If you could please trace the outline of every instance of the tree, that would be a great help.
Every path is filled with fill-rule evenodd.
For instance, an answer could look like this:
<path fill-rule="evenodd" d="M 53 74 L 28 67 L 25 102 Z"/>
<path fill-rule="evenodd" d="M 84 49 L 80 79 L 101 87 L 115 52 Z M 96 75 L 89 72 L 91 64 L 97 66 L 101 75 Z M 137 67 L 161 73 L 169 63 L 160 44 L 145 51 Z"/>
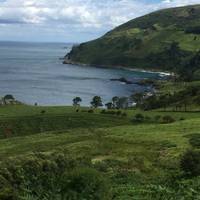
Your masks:
<path fill-rule="evenodd" d="M 131 97 L 131 98 L 136 104 L 138 106 L 142 104 L 143 96 L 144 96 L 143 93 L 135 93 L 137 94 L 133 94 Z"/>
<path fill-rule="evenodd" d="M 113 103 L 111 102 L 109 102 L 104 105 L 108 108 L 106 109 L 112 109 L 113 107 Z"/>
<path fill-rule="evenodd" d="M 8 94 L 4 96 L 3 99 L 5 106 L 8 102 L 8 105 L 10 101 L 14 101 L 16 99 L 12 96 L 14 95 Z"/>
<path fill-rule="evenodd" d="M 92 107 L 97 108 L 103 106 L 102 100 L 100 96 L 94 96 L 91 103 Z"/>
<path fill-rule="evenodd" d="M 151 95 L 153 96 L 150 96 L 144 100 L 143 105 L 142 103 L 142 108 L 145 110 L 149 110 L 154 109 L 159 107 L 157 99 L 157 96 L 155 95 Z"/>
<path fill-rule="evenodd" d="M 4 96 L 4 100 L 15 100 L 15 97 L 14 99 L 13 95 L 8 94 Z"/>
<path fill-rule="evenodd" d="M 174 67 L 177 67 L 180 63 L 180 56 L 182 56 L 182 53 L 178 42 L 172 42 L 168 50 L 167 51 L 167 52 L 171 59 L 173 59 L 174 64 L 177 65 Z"/>
<path fill-rule="evenodd" d="M 168 124 L 166 123 L 171 123 L 175 122 L 175 119 L 172 117 L 168 115 L 162 117 L 162 122 Z"/>
<path fill-rule="evenodd" d="M 159 107 L 163 107 L 165 112 L 166 110 L 166 109 L 169 105 L 170 104 L 171 94 L 167 93 L 163 95 L 162 94 L 159 98 L 159 101 L 157 103 Z"/>
<path fill-rule="evenodd" d="M 113 108 L 117 108 L 117 102 L 119 101 L 119 97 L 116 96 L 112 98 Z"/>
<path fill-rule="evenodd" d="M 80 106 L 80 104 L 82 101 L 83 100 L 79 97 L 75 97 L 73 100 L 73 105 L 76 106 Z"/>
<path fill-rule="evenodd" d="M 129 104 L 128 99 L 127 97 L 122 97 L 120 98 L 119 99 L 117 103 L 117 108 L 122 109 L 127 109 L 128 107 L 128 102 Z"/>
<path fill-rule="evenodd" d="M 176 71 L 179 67 L 180 65 L 181 67 L 182 58 L 186 57 L 185 56 L 184 54 L 185 54 L 181 49 L 178 42 L 173 41 L 168 48 L 166 48 L 165 52 L 164 50 L 164 55 L 166 63 L 168 63 L 169 66 L 173 66 L 173 70 Z"/>
<path fill-rule="evenodd" d="M 143 122 L 145 118 L 142 114 L 139 113 L 135 115 L 133 121 L 134 122 Z"/>
<path fill-rule="evenodd" d="M 178 73 L 180 77 L 181 80 L 186 81 L 192 81 L 195 77 L 195 72 L 199 69 L 200 61 L 200 51 L 198 51 L 193 57 L 188 60 L 187 59 L 187 63 L 186 61 L 184 65 L 182 65 L 184 66 L 179 68 Z"/>

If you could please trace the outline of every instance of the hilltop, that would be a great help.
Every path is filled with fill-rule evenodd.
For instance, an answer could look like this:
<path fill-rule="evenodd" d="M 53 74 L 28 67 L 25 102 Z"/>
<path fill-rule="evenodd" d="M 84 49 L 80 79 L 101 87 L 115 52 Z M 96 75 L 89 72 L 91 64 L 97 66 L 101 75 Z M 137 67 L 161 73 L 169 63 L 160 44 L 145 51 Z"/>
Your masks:
<path fill-rule="evenodd" d="M 89 42 L 83 43 L 77 46 L 74 46 L 70 53 L 66 55 L 64 63 L 88 64 L 98 66 L 111 66 L 118 67 L 116 66 L 135 68 L 162 70 L 169 70 L 173 71 L 178 67 L 184 67 L 187 62 L 199 51 L 200 43 L 200 5 L 194 5 L 190 6 L 166 9 L 158 11 L 152 13 L 132 20 L 122 25 L 107 33 L 100 38 Z"/>

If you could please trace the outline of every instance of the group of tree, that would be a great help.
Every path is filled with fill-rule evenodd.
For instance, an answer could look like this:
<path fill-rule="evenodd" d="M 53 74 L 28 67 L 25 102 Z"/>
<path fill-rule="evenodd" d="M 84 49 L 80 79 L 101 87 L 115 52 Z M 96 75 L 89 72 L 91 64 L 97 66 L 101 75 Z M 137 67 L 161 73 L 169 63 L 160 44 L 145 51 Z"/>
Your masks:
<path fill-rule="evenodd" d="M 168 70 L 174 72 L 176 75 L 176 80 L 185 81 L 192 81 L 198 79 L 199 81 L 200 77 L 199 73 L 200 59 L 200 51 L 195 52 L 191 52 L 184 50 L 181 48 L 179 43 L 174 41 L 173 41 L 164 48 L 162 52 L 154 54 L 151 54 L 148 58 L 147 62 L 151 64 L 151 63 L 155 65 L 156 62 L 157 66 L 162 66 L 163 71 L 164 70 Z"/>
<path fill-rule="evenodd" d="M 116 97 L 113 97 L 111 102 L 106 103 L 105 106 L 108 109 L 127 109 L 131 104 L 132 99 L 127 97 L 120 97 L 114 96 Z M 104 106 L 102 99 L 100 96 L 95 96 L 91 99 L 93 100 L 90 102 L 92 108 L 98 108 Z M 79 97 L 75 97 L 73 100 L 73 106 L 77 108 L 77 109 L 79 108 L 82 101 L 83 100 Z"/>
<path fill-rule="evenodd" d="M 83 100 L 79 97 L 75 97 L 73 100 L 73 106 L 78 107 L 76 106 L 80 106 L 80 104 L 82 101 Z"/>
<path fill-rule="evenodd" d="M 192 81 L 199 78 L 197 75 L 197 71 L 199 70 L 200 64 L 200 51 L 193 53 L 192 54 L 188 52 L 182 50 L 177 42 L 172 42 L 171 46 L 170 47 L 166 52 L 172 62 L 173 62 L 174 66 L 173 71 L 177 74 L 178 78 L 178 80 L 183 81 Z"/>
<path fill-rule="evenodd" d="M 160 108 L 162 108 L 165 112 L 168 107 L 172 108 L 175 111 L 188 111 L 189 105 L 193 104 L 198 106 L 199 104 L 200 106 L 200 89 L 197 84 L 197 86 L 191 86 L 184 88 L 180 91 L 168 93 L 160 94 L 154 93 L 150 93 L 150 95 L 146 95 L 145 93 L 138 93 L 131 96 L 131 97 L 136 104 L 136 106 L 144 110 L 150 110 Z"/>
<path fill-rule="evenodd" d="M 108 109 L 127 109 L 129 106 L 131 102 L 130 103 L 130 98 L 126 97 L 120 97 L 114 96 L 116 97 L 113 97 L 111 102 L 106 103 L 105 105 L 107 108 Z"/>
<path fill-rule="evenodd" d="M 13 103 L 17 104 L 18 102 L 18 104 L 20 103 L 16 100 L 15 99 L 13 95 L 9 94 L 6 95 L 0 99 L 0 105 L 4 104 L 2 105 L 15 104 Z"/>
<path fill-rule="evenodd" d="M 175 69 L 173 69 L 176 75 L 176 80 L 181 81 L 190 82 L 194 80 L 199 80 L 200 78 L 199 74 L 200 60 L 200 51 L 195 52 L 197 53 L 190 54 L 186 54 L 183 56 L 182 57 L 185 57 L 181 59 L 181 56 L 179 54 L 179 62 L 176 63 L 176 65 Z"/>
<path fill-rule="evenodd" d="M 91 102 L 90 103 L 93 108 L 97 108 L 103 106 L 102 100 L 100 96 L 94 96 Z M 75 97 L 73 100 L 73 106 L 77 108 L 79 108 L 82 101 L 81 97 Z"/>

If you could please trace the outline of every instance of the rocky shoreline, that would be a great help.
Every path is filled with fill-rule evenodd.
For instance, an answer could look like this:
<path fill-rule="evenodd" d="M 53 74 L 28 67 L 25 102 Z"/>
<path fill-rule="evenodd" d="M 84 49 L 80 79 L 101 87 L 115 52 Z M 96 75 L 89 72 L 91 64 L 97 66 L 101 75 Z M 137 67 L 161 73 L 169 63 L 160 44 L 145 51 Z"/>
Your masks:
<path fill-rule="evenodd" d="M 161 71 L 153 69 L 153 68 L 148 70 L 144 69 L 128 67 L 118 66 L 102 65 L 98 65 L 92 64 L 94 65 L 88 64 L 87 64 L 76 62 L 71 60 L 66 57 L 64 57 L 63 65 L 64 64 L 77 65 L 81 66 L 85 66 L 101 68 L 119 69 L 120 69 L 139 72 L 153 73 L 158 74 L 162 77 L 173 77 L 176 75 L 172 72 L 166 71 Z"/>
<path fill-rule="evenodd" d="M 128 85 L 133 84 L 135 83 L 131 81 L 130 81 L 123 77 L 122 78 L 118 78 L 110 79 L 110 81 L 117 81 Z"/>

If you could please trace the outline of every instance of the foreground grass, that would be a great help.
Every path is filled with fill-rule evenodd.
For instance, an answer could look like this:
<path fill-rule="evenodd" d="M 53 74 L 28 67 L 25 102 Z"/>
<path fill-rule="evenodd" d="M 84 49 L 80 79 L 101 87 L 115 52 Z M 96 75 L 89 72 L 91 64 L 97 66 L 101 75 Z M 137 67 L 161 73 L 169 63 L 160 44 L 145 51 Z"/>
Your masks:
<path fill-rule="evenodd" d="M 3 164 L 11 159 L 24 158 L 29 158 L 32 154 L 41 153 L 48 155 L 57 152 L 62 152 L 74 158 L 83 158 L 90 161 L 95 166 L 104 171 L 113 182 L 113 189 L 117 195 L 116 199 L 132 199 L 131 195 L 136 195 L 134 188 L 141 188 L 143 184 L 159 183 L 163 181 L 163 177 L 167 177 L 171 172 L 179 169 L 179 163 L 180 157 L 190 146 L 188 136 L 196 133 L 200 133 L 200 117 L 198 112 L 172 112 L 152 111 L 144 112 L 137 110 L 126 110 L 127 116 L 123 117 L 115 115 L 103 114 L 98 110 L 93 113 L 88 113 L 86 108 L 81 109 L 83 112 L 76 113 L 74 108 L 70 107 L 42 107 L 20 106 L 0 107 L 0 123 L 9 126 L 12 130 L 10 135 L 5 136 L 4 130 L 1 125 L 0 154 L 0 162 Z M 140 113 L 153 119 L 157 116 L 171 115 L 176 121 L 174 123 L 166 124 L 159 123 L 152 121 L 141 123 L 132 122 L 132 118 L 136 113 Z M 41 114 L 41 110 L 45 110 L 45 113 Z"/>
<path fill-rule="evenodd" d="M 187 141 L 186 135 L 200 132 L 200 118 L 198 112 L 167 112 L 157 111 L 145 112 L 134 110 L 127 110 L 128 117 L 123 117 L 103 114 L 102 115 L 98 109 L 95 113 L 90 113 L 84 112 L 76 113 L 73 107 L 48 107 L 10 106 L 6 111 L 5 106 L 1 111 L 1 115 L 5 116 L 0 118 L 0 122 L 7 123 L 8 126 L 15 128 L 20 132 L 15 135 L 10 135 L 7 139 L 1 131 L 2 138 L 0 141 L 0 158 L 2 159 L 11 156 L 15 156 L 23 154 L 28 154 L 37 151 L 47 152 L 57 150 L 55 149 L 70 150 L 70 154 L 80 155 L 76 152 L 80 151 L 82 155 L 94 155 L 99 153 L 100 156 L 108 156 L 107 154 L 111 154 L 110 156 L 122 157 L 124 156 L 123 160 L 127 160 L 126 156 L 133 154 L 134 152 L 138 152 L 138 149 L 146 149 L 157 152 L 164 150 L 168 150 L 177 155 L 187 148 L 189 147 Z M 145 116 L 152 117 L 168 115 L 173 116 L 176 122 L 170 124 L 152 123 L 154 122 L 142 123 L 134 123 L 130 121 L 136 113 L 141 113 Z M 27 133 L 23 131 L 19 127 L 19 122 L 28 132 Z M 40 110 L 45 109 L 46 113 L 41 115 Z M 14 132 L 17 130 L 11 130 Z M 88 148 L 88 151 L 84 151 Z"/>

